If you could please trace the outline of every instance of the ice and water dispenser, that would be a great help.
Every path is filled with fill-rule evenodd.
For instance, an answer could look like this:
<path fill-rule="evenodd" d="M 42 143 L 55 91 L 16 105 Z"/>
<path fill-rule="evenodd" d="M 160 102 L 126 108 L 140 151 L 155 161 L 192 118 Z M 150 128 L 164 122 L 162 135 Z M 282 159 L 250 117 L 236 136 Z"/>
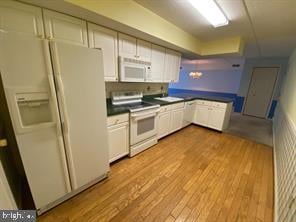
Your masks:
<path fill-rule="evenodd" d="M 14 110 L 16 111 L 14 114 L 17 121 L 17 129 L 18 133 L 24 133 L 36 130 L 41 128 L 48 127 L 52 126 L 54 123 L 50 101 L 50 96 L 45 92 L 13 92 L 12 96 L 14 105 L 16 106 Z"/>

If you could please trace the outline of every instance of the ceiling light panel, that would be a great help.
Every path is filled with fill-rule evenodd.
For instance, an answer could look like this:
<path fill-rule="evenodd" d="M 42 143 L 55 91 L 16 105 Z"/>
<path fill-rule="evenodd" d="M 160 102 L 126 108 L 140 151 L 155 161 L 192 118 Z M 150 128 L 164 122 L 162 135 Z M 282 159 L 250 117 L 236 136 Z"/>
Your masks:
<path fill-rule="evenodd" d="M 229 21 L 228 20 L 220 8 L 215 1 L 216 0 L 188 0 L 192 5 L 195 9 L 197 9 L 199 13 L 209 21 L 214 27 L 218 27 L 228 25 Z"/>

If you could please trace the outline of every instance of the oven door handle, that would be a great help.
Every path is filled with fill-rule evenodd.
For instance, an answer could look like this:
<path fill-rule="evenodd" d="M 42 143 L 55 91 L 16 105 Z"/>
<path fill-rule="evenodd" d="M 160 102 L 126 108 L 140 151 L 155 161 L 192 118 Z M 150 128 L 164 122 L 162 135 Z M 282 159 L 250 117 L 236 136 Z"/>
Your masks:
<path fill-rule="evenodd" d="M 154 112 L 150 112 L 139 114 L 131 114 L 131 118 L 136 121 L 151 117 L 156 116 L 159 111 L 152 111 Z"/>

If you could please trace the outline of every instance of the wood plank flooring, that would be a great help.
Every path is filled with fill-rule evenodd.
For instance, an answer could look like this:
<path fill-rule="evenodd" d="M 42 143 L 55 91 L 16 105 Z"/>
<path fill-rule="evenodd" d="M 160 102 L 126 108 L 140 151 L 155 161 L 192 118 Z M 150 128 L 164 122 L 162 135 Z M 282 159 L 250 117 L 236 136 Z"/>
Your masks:
<path fill-rule="evenodd" d="M 164 221 L 168 222 L 179 221 L 205 221 L 212 222 L 217 221 L 221 222 L 226 221 L 264 221 L 269 222 L 273 221 L 273 176 L 272 151 L 270 147 L 224 133 L 217 132 L 196 126 L 190 126 L 178 132 L 159 141 L 157 145 L 130 159 L 126 158 L 112 165 L 108 178 L 48 212 L 37 219 L 42 222 L 91 221 Z"/>

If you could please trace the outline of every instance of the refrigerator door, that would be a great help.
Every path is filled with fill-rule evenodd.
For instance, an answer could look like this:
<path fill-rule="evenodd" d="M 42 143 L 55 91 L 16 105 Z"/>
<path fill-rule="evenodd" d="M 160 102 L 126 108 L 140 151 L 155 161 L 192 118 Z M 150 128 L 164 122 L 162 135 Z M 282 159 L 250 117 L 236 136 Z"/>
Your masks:
<path fill-rule="evenodd" d="M 56 98 L 52 83 L 53 79 L 50 74 L 51 64 L 50 66 L 49 46 L 47 41 L 27 35 L 6 33 L 0 32 L 0 69 L 6 97 L 11 118 L 18 146 L 22 161 L 36 208 L 42 208 L 60 198 L 71 191 L 69 176 L 65 154 Z"/>
<path fill-rule="evenodd" d="M 109 171 L 108 151 L 107 128 L 106 102 L 104 76 L 101 50 L 95 49 L 90 49 L 85 47 L 58 42 L 50 42 L 55 77 L 57 85 L 58 95 L 63 125 L 63 133 L 64 135 L 71 179 L 72 187 L 76 189 L 93 181 L 105 175 Z"/>

